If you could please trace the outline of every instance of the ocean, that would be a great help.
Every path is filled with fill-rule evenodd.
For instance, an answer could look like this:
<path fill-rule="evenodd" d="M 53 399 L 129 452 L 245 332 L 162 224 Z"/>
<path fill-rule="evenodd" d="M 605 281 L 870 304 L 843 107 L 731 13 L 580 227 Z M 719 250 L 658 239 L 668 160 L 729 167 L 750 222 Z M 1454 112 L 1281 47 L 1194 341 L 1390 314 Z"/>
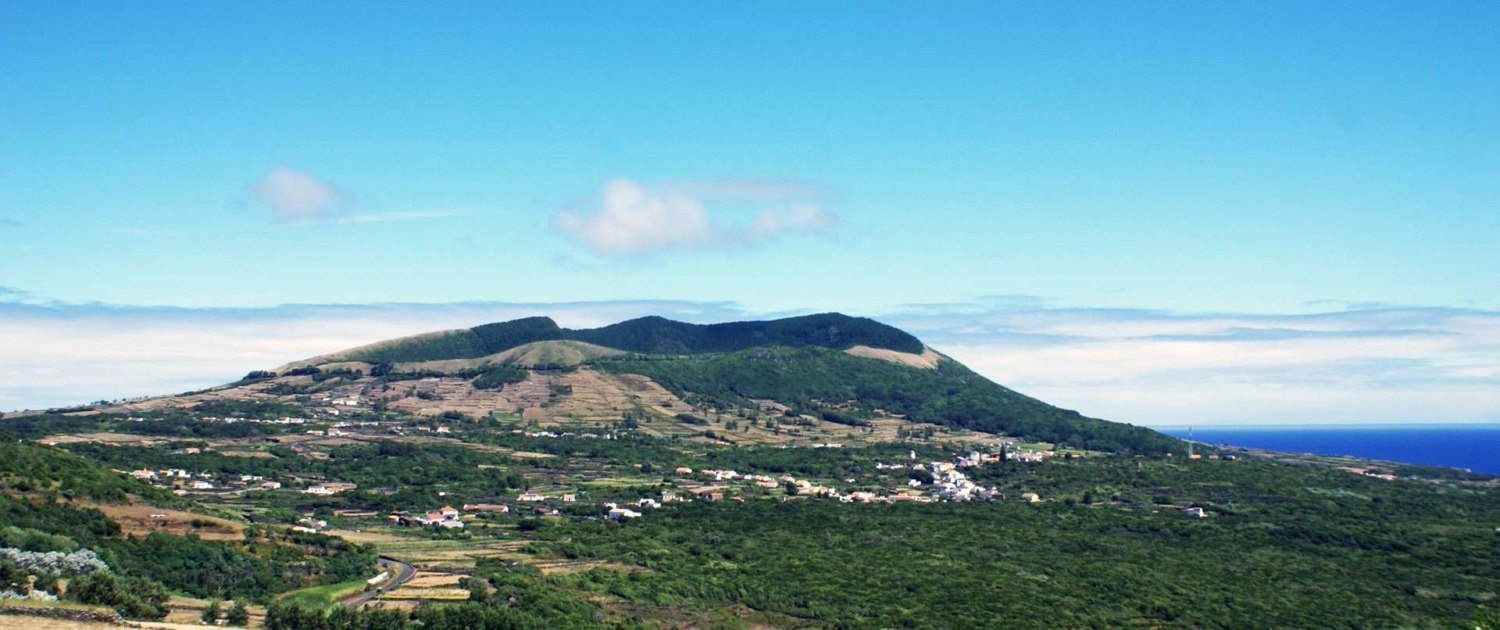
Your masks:
<path fill-rule="evenodd" d="M 1408 463 L 1469 469 L 1473 471 L 1500 475 L 1500 425 L 1483 425 L 1386 426 L 1252 427 L 1193 427 L 1192 434 L 1195 441 L 1298 453 L 1311 453 L 1325 455 L 1343 455 Z M 1188 437 L 1187 427 L 1159 428 L 1164 433 L 1181 438 Z"/>

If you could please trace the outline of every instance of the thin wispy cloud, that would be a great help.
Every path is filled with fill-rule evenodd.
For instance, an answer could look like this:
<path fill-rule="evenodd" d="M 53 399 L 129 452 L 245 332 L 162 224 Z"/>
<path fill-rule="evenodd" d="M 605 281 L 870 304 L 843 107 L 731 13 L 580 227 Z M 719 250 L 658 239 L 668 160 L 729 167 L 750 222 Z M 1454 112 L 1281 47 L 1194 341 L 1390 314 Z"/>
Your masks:
<path fill-rule="evenodd" d="M 558 212 L 552 219 L 555 227 L 601 256 L 643 256 L 665 252 L 755 245 L 797 234 L 827 233 L 836 229 L 840 222 L 836 215 L 810 202 L 790 202 L 813 190 L 807 184 L 750 180 L 722 180 L 680 181 L 660 186 L 649 186 L 627 179 L 616 179 L 605 184 L 598 211 L 590 213 L 567 209 Z M 741 202 L 785 202 L 780 205 L 760 209 L 748 223 L 736 223 L 710 213 L 704 198 Z"/>
<path fill-rule="evenodd" d="M 0 227 L 19 228 L 26 226 L 23 222 L 15 219 L 4 217 L 0 217 Z"/>
<path fill-rule="evenodd" d="M 0 303 L 11 302 L 20 302 L 28 300 L 33 295 L 29 292 L 14 288 L 5 286 L 0 286 Z"/>
<path fill-rule="evenodd" d="M 477 215 L 477 212 L 464 210 L 431 210 L 427 211 L 403 211 L 367 214 L 355 214 L 337 217 L 327 221 L 333 224 L 356 224 L 437 219 Z"/>
<path fill-rule="evenodd" d="M 285 167 L 277 167 L 247 187 L 248 196 L 258 206 L 268 209 L 281 223 L 296 227 L 361 224 L 441 219 L 477 215 L 476 211 L 464 209 L 444 209 L 357 213 L 353 194 L 310 174 Z"/>

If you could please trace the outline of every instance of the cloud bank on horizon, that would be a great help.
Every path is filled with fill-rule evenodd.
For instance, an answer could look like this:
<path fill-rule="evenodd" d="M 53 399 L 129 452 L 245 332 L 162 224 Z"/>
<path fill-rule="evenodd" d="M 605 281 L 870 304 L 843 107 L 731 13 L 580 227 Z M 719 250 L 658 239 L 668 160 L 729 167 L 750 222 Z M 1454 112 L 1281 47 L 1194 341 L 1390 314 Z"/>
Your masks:
<path fill-rule="evenodd" d="M 958 304 L 912 305 L 873 317 L 907 330 L 991 379 L 1019 391 L 1092 416 L 1146 425 L 1419 423 L 1424 422 L 1500 422 L 1500 312 L 1436 307 L 1386 307 L 1278 315 L 1052 307 L 1042 300 L 1004 300 Z M 232 381 L 247 372 L 392 337 L 544 314 L 569 327 L 594 327 L 646 314 L 703 323 L 785 315 L 749 313 L 734 303 L 655 300 L 560 303 L 502 303 L 335 305 L 296 305 L 257 309 L 186 309 L 57 304 L 26 300 L 24 292 L 0 292 L 0 409 L 41 408 L 108 399 L 186 391 Z"/>

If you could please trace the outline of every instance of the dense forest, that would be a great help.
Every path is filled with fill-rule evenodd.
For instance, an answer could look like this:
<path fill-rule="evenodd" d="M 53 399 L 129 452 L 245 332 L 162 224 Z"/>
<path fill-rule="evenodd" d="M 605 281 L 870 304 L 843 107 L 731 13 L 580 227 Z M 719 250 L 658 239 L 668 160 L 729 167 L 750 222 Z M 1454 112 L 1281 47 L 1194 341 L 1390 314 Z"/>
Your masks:
<path fill-rule="evenodd" d="M 1395 500 L 1383 502 L 1331 492 L 1301 492 L 1274 502 L 1250 498 L 1260 489 L 1250 487 L 1211 519 L 1188 518 L 1178 509 L 1113 509 L 1074 501 L 864 506 L 819 501 L 692 504 L 626 524 L 575 522 L 544 533 L 554 541 L 533 544 L 559 557 L 608 559 L 644 569 L 640 571 L 593 570 L 566 578 L 568 587 L 654 606 L 745 607 L 838 627 L 861 628 L 907 627 L 968 628 L 981 619 L 1005 619 L 1005 627 L 1113 627 L 1122 626 L 1256 628 L 1297 627 L 1405 627 L 1468 620 L 1500 583 L 1500 552 L 1482 518 L 1500 518 L 1493 496 L 1463 518 L 1452 518 L 1450 503 L 1397 492 Z M 1298 476 L 1259 468 L 1242 474 L 1272 484 Z M 1172 483 L 1192 483 L 1180 475 Z"/>

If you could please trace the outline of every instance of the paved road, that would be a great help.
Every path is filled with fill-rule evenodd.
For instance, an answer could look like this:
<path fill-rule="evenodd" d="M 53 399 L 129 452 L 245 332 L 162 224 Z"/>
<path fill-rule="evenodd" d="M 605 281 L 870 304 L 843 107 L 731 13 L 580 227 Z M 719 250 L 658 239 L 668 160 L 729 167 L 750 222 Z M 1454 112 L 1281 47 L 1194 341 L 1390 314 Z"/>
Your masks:
<path fill-rule="evenodd" d="M 344 605 L 351 608 L 356 608 L 379 596 L 383 592 L 389 591 L 411 580 L 415 573 L 414 567 L 407 563 L 388 557 L 380 557 L 378 561 L 381 567 L 392 573 L 392 577 L 381 584 L 376 588 L 362 592 L 344 601 Z"/>

